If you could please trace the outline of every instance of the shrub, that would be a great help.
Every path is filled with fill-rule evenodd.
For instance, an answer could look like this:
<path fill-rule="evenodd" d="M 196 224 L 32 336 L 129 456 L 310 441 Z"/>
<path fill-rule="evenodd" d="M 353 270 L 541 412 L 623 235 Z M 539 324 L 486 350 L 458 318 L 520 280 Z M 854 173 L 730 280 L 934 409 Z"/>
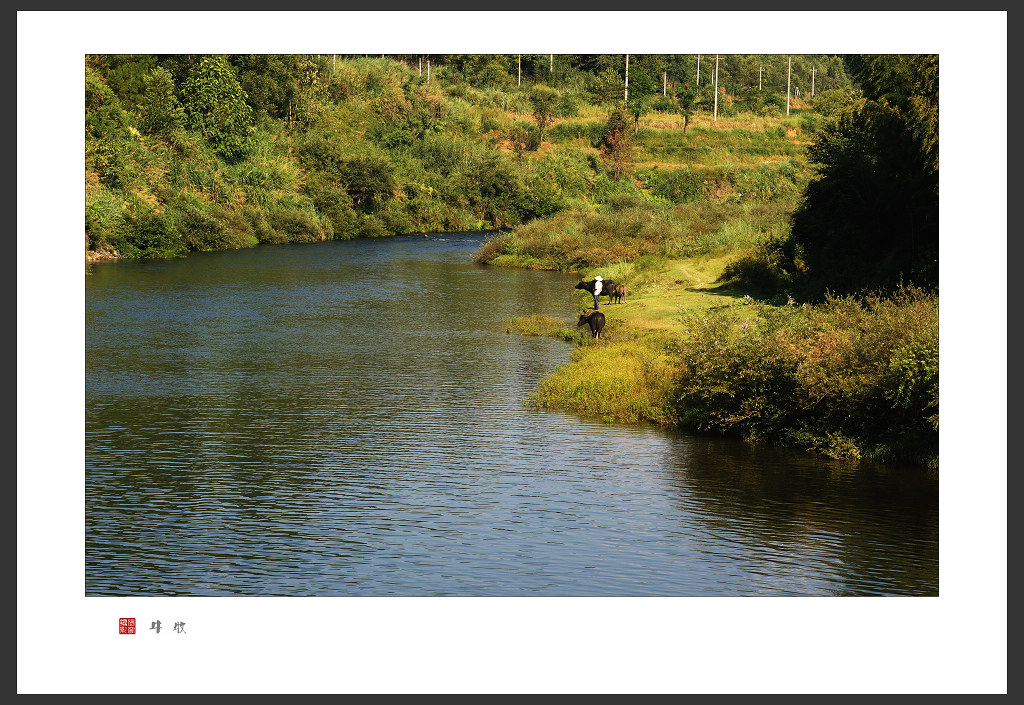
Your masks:
<path fill-rule="evenodd" d="M 734 283 L 763 295 L 770 295 L 789 288 L 794 284 L 797 268 L 789 242 L 777 237 L 769 236 L 758 241 L 752 249 L 729 262 L 724 269 L 721 280 Z"/>
<path fill-rule="evenodd" d="M 181 256 L 186 253 L 186 244 L 170 226 L 165 218 L 151 211 L 134 212 L 127 210 L 121 214 L 121 222 L 115 225 L 107 234 L 107 242 L 121 255 L 128 258 L 164 258 Z"/>
<path fill-rule="evenodd" d="M 223 56 L 201 56 L 181 86 L 182 106 L 188 127 L 197 132 L 210 142 L 224 159 L 230 163 L 244 159 L 252 148 L 255 130 L 253 112 L 231 66 Z"/>
<path fill-rule="evenodd" d="M 523 120 L 517 120 L 506 130 L 506 136 L 512 148 L 513 152 L 520 156 L 527 151 L 536 151 L 540 145 L 540 131 L 536 124 Z"/>
<path fill-rule="evenodd" d="M 745 304 L 688 316 L 684 321 L 686 331 L 679 348 L 679 373 L 674 394 L 674 415 L 680 427 L 737 435 L 749 439 L 799 446 L 836 456 L 937 465 L 938 449 L 938 296 L 914 288 L 902 288 L 890 299 L 874 294 L 863 297 L 828 298 L 823 305 L 771 307 L 749 299 Z"/>
<path fill-rule="evenodd" d="M 664 112 L 674 111 L 676 108 L 676 104 L 672 97 L 665 95 L 659 95 L 652 103 L 652 108 L 657 111 Z"/>
<path fill-rule="evenodd" d="M 242 212 L 215 204 L 187 203 L 175 211 L 176 234 L 189 250 L 198 251 L 210 251 L 250 247 L 258 244 L 258 239 L 252 229 L 251 223 Z"/>
<path fill-rule="evenodd" d="M 268 214 L 268 222 L 275 231 L 284 235 L 288 242 L 314 242 L 330 239 L 332 232 L 325 229 L 323 225 L 313 214 L 308 211 L 284 204 L 272 208 Z"/>
<path fill-rule="evenodd" d="M 346 189 L 338 184 L 321 176 L 317 175 L 308 180 L 305 189 L 306 194 L 310 199 L 315 207 L 317 212 L 330 221 L 332 227 L 333 239 L 350 239 L 358 232 L 359 224 L 359 216 L 353 208 L 353 202 Z"/>

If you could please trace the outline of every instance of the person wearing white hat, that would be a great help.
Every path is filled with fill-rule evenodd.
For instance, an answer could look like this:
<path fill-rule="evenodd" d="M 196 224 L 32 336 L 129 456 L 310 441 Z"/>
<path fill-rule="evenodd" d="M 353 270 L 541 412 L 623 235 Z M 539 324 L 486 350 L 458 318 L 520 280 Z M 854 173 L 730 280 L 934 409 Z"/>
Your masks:
<path fill-rule="evenodd" d="M 602 276 L 598 275 L 594 277 L 594 287 L 593 289 L 594 305 L 595 310 L 599 308 L 599 297 L 601 293 L 603 286 L 603 281 Z"/>

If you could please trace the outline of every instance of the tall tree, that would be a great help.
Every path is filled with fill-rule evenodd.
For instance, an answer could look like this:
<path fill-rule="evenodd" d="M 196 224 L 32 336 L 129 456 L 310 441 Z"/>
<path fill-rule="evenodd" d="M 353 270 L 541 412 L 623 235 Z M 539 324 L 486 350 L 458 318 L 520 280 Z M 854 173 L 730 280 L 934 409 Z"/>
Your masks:
<path fill-rule="evenodd" d="M 170 72 L 163 67 L 156 67 L 150 75 L 146 77 L 146 86 L 140 108 L 141 119 L 140 128 L 148 134 L 162 134 L 167 135 L 182 127 L 184 123 L 184 113 L 177 98 L 174 82 Z"/>
<path fill-rule="evenodd" d="M 542 84 L 538 84 L 532 87 L 529 94 L 534 116 L 540 133 L 540 140 L 542 143 L 545 128 L 550 124 L 556 113 L 561 95 L 557 90 Z"/>
<path fill-rule="evenodd" d="M 807 152 L 818 173 L 807 188 L 804 201 L 793 217 L 792 240 L 802 249 L 812 294 L 828 290 L 844 294 L 867 288 L 893 288 L 903 281 L 926 287 L 938 285 L 938 57 L 933 55 L 873 55 L 846 57 L 847 70 L 862 89 L 864 98 L 823 128 Z"/>
<path fill-rule="evenodd" d="M 253 111 L 246 101 L 246 96 L 225 56 L 221 55 L 202 56 L 193 67 L 182 86 L 182 98 L 188 127 L 196 131 L 209 141 L 227 161 L 233 162 L 244 158 L 251 147 L 254 129 Z"/>
<path fill-rule="evenodd" d="M 642 66 L 637 66 L 633 69 L 630 79 L 630 86 L 629 97 L 626 103 L 627 109 L 633 118 L 634 134 L 638 132 L 640 118 L 651 110 L 653 93 L 657 90 L 657 83 Z"/>
<path fill-rule="evenodd" d="M 607 121 L 600 146 L 600 153 L 612 172 L 613 177 L 617 182 L 631 165 L 634 145 L 632 131 L 632 118 L 621 103 L 612 108 Z"/>

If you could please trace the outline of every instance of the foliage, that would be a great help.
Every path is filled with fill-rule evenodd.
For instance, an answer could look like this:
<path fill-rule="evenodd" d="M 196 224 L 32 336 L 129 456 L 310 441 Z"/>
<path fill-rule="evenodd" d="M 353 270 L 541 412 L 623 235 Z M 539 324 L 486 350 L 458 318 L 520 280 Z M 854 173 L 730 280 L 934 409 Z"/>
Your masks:
<path fill-rule="evenodd" d="M 104 139 L 108 138 L 116 139 L 124 135 L 132 125 L 132 117 L 123 107 L 121 102 L 99 74 L 87 67 L 85 87 L 85 118 L 86 138 Z"/>
<path fill-rule="evenodd" d="M 87 66 L 95 70 L 98 75 L 102 75 L 106 84 L 121 103 L 130 110 L 134 110 L 141 104 L 149 75 L 156 68 L 157 56 L 147 54 L 127 55 L 92 55 L 87 58 Z"/>
<path fill-rule="evenodd" d="M 793 239 L 803 248 L 808 270 L 808 294 L 818 296 L 826 290 L 842 293 L 873 287 L 895 288 L 902 280 L 926 286 L 938 286 L 938 60 L 937 56 L 882 56 L 850 57 L 848 62 L 866 97 L 825 127 L 808 150 L 809 159 L 817 166 L 818 175 L 808 186 L 805 200 L 793 217 Z"/>
<path fill-rule="evenodd" d="M 821 306 L 767 306 L 749 298 L 738 309 L 726 307 L 687 316 L 684 322 L 686 332 L 679 346 L 679 373 L 672 403 L 680 426 L 701 431 L 739 435 L 747 439 L 806 447 L 837 457 L 867 458 L 882 461 L 918 461 L 924 456 L 929 464 L 937 464 L 938 432 L 938 296 L 910 287 L 901 287 L 889 298 L 876 293 L 861 298 L 828 296 Z"/>
<path fill-rule="evenodd" d="M 145 133 L 169 135 L 179 130 L 184 126 L 185 118 L 184 112 L 177 97 L 173 78 L 168 70 L 162 67 L 156 67 L 145 79 L 145 88 L 140 107 L 140 127 Z"/>
<path fill-rule="evenodd" d="M 610 110 L 600 145 L 600 152 L 602 157 L 609 166 L 614 180 L 618 181 L 631 166 L 633 153 L 633 141 L 630 128 L 630 118 L 625 109 L 620 106 Z"/>
<path fill-rule="evenodd" d="M 853 90 L 844 90 L 834 89 L 816 93 L 812 103 L 814 111 L 831 119 L 837 119 L 844 112 L 852 109 L 856 106 L 857 96 Z"/>
<path fill-rule="evenodd" d="M 338 173 L 341 182 L 352 199 L 353 207 L 361 212 L 372 212 L 393 194 L 396 188 L 393 165 L 388 157 L 370 154 L 356 156 L 342 160 L 338 167 Z"/>
<path fill-rule="evenodd" d="M 654 81 L 642 67 L 635 67 L 629 78 L 629 96 L 625 106 L 633 119 L 634 133 L 638 131 L 640 118 L 652 110 L 652 95 L 657 87 Z"/>
<path fill-rule="evenodd" d="M 249 152 L 254 135 L 254 122 L 252 109 L 246 102 L 247 97 L 226 58 L 219 56 L 203 56 L 189 73 L 181 88 L 183 105 L 188 127 L 210 141 L 227 162 L 234 162 L 243 159 Z"/>
<path fill-rule="evenodd" d="M 131 211 L 121 213 L 119 226 L 106 238 L 106 243 L 124 256 L 143 258 L 164 258 L 185 255 L 187 246 L 166 218 L 152 211 L 143 210 L 137 214 Z"/>
<path fill-rule="evenodd" d="M 781 291 L 791 290 L 796 286 L 802 266 L 798 257 L 790 250 L 792 243 L 787 239 L 770 235 L 758 241 L 752 249 L 735 258 L 727 264 L 721 277 L 722 281 L 741 285 L 747 290 L 769 296 Z"/>
<path fill-rule="evenodd" d="M 533 109 L 533 115 L 539 130 L 539 141 L 543 143 L 544 131 L 556 114 L 561 97 L 560 93 L 556 90 L 542 84 L 532 86 L 529 96 Z"/>
<path fill-rule="evenodd" d="M 298 57 L 293 55 L 249 54 L 230 56 L 231 65 L 236 66 L 239 84 L 256 116 L 264 116 L 287 120 L 293 115 L 299 94 L 298 77 Z"/>
<path fill-rule="evenodd" d="M 719 146 L 699 131 L 690 153 L 681 151 L 673 134 L 631 124 L 634 139 L 612 146 L 606 139 L 609 101 L 622 110 L 623 56 L 522 55 L 523 86 L 516 84 L 518 56 L 433 55 L 432 79 L 416 69 L 423 57 L 240 54 L 226 55 L 90 55 L 86 57 L 86 230 L 92 247 L 110 247 L 119 242 L 122 256 L 161 256 L 178 248 L 158 238 L 160 226 L 182 238 L 187 223 L 205 230 L 185 236 L 179 244 L 192 249 L 246 246 L 250 243 L 384 235 L 405 232 L 519 227 L 566 213 L 593 215 L 604 204 L 632 202 L 656 209 L 671 209 L 670 198 L 656 176 L 638 172 L 639 180 L 627 179 L 636 159 L 702 159 Z M 536 243 L 524 236 L 522 254 L 500 254 L 525 266 L 572 267 L 572 263 L 605 262 L 665 248 L 677 250 L 680 237 L 668 211 L 627 236 L 628 209 L 618 208 L 585 225 L 587 243 L 570 241 L 538 258 L 529 253 Z M 693 71 L 693 56 L 630 55 L 630 92 L 635 98 L 661 87 L 644 83 L 644 77 L 667 75 L 672 96 L 680 93 L 671 79 Z M 792 141 L 772 135 L 756 149 L 737 143 L 730 153 L 756 160 L 759 154 L 795 158 Z M 689 241 L 692 247 L 729 238 L 725 230 L 714 230 Z M 552 235 L 572 226 L 568 219 L 539 228 Z M 724 129 L 713 134 L 724 139 L 745 140 Z M 603 238 L 599 228 L 608 226 L 619 242 Z M 762 176 L 762 190 L 775 177 Z"/>
<path fill-rule="evenodd" d="M 522 120 L 517 120 L 507 129 L 507 139 L 514 153 L 517 157 L 521 158 L 524 152 L 537 150 L 541 142 L 541 133 L 538 125 Z"/>

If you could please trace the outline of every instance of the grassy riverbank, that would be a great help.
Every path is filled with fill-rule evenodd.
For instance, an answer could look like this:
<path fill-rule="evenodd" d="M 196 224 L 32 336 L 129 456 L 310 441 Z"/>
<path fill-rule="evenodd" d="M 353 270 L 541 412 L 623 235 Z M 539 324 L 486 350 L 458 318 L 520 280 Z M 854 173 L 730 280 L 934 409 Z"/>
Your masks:
<path fill-rule="evenodd" d="M 830 298 L 816 306 L 792 300 L 772 303 L 746 295 L 741 287 L 722 281 L 726 258 L 663 260 L 635 281 L 623 275 L 628 266 L 601 268 L 602 276 L 632 284 L 625 304 L 601 304 L 607 319 L 604 339 L 594 341 L 575 330 L 575 321 L 513 319 L 509 327 L 524 334 L 551 335 L 574 343 L 569 360 L 544 379 L 526 403 L 539 407 L 561 409 L 609 421 L 654 424 L 700 432 L 738 436 L 750 441 L 802 448 L 832 457 L 918 464 L 934 468 L 938 465 L 938 296 L 908 287 L 887 298 L 877 296 Z M 590 296 L 577 292 L 581 309 Z"/>
<path fill-rule="evenodd" d="M 512 320 L 510 329 L 558 336 L 576 345 L 569 363 L 543 382 L 530 403 L 616 420 L 655 423 L 802 447 L 841 457 L 936 463 L 938 413 L 937 294 L 891 287 L 906 274 L 937 287 L 937 57 L 812 58 L 832 67 L 809 102 L 740 80 L 771 57 L 747 56 L 725 61 L 722 89 L 689 84 L 692 56 L 635 56 L 627 102 L 617 57 L 564 56 L 560 74 L 530 58 L 525 84 L 510 57 L 449 55 L 424 76 L 419 57 L 340 57 L 324 55 L 91 55 L 86 58 L 86 259 L 176 257 L 199 251 L 443 231 L 499 231 L 473 257 L 485 265 L 596 274 L 628 285 L 626 304 L 606 305 L 607 339 L 591 342 L 566 322 Z M 835 299 L 822 295 L 837 282 L 847 292 L 888 284 L 888 294 Z M 842 68 L 849 62 L 865 87 L 856 90 Z M 681 77 L 670 96 L 666 80 Z"/>

